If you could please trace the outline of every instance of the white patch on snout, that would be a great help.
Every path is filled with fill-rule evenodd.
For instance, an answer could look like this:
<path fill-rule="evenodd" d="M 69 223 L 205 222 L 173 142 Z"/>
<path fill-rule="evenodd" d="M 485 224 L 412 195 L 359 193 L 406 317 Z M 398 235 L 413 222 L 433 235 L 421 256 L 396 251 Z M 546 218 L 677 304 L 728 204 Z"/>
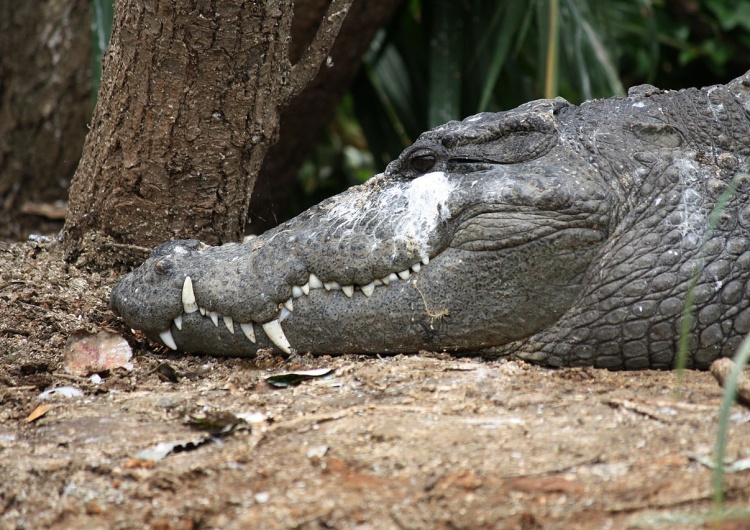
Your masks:
<path fill-rule="evenodd" d="M 404 234 L 417 239 L 434 230 L 440 222 L 446 219 L 451 215 L 447 204 L 450 196 L 455 187 L 449 180 L 444 172 L 432 172 L 424 175 L 414 180 L 405 193 L 408 201 L 405 211 L 400 219 L 400 229 Z"/>
<path fill-rule="evenodd" d="M 432 172 L 415 179 L 405 188 L 393 188 L 386 193 L 398 204 L 404 201 L 399 196 L 407 199 L 403 209 L 390 217 L 395 225 L 395 236 L 407 245 L 416 245 L 420 250 L 422 257 L 429 255 L 428 241 L 431 234 L 436 230 L 440 223 L 450 217 L 448 202 L 451 194 L 455 188 L 444 172 Z"/>
<path fill-rule="evenodd" d="M 380 226 L 388 226 L 386 232 L 391 234 L 398 247 L 418 254 L 422 258 L 429 257 L 429 242 L 431 234 L 438 228 L 439 224 L 450 217 L 448 202 L 455 187 L 444 172 L 432 172 L 410 181 L 389 185 L 373 196 L 366 198 L 367 202 L 349 201 L 333 207 L 328 215 L 334 219 L 340 220 L 342 226 L 337 230 L 341 236 L 347 237 L 350 232 L 360 238 L 367 236 L 362 227 L 371 235 L 370 245 L 375 252 L 381 242 L 374 237 Z"/>

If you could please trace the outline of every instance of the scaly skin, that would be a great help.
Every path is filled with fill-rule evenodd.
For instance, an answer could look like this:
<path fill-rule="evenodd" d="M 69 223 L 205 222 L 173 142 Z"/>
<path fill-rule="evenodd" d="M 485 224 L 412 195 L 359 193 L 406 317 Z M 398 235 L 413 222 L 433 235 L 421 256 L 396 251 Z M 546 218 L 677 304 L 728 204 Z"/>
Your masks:
<path fill-rule="evenodd" d="M 427 131 L 379 176 L 328 200 L 247 243 L 208 248 L 193 240 L 164 243 L 141 267 L 124 277 L 112 290 L 111 307 L 126 323 L 171 346 L 188 352 L 248 356 L 265 347 L 323 354 L 414 352 L 421 350 L 472 351 L 515 356 L 550 365 L 590 365 L 613 368 L 672 367 L 689 285 L 697 273 L 689 351 L 691 365 L 702 369 L 719 356 L 732 354 L 750 325 L 750 212 L 747 176 L 750 151 L 750 73 L 724 86 L 664 92 L 649 86 L 632 88 L 628 97 L 586 102 L 576 107 L 561 99 L 535 101 L 508 112 L 478 115 Z M 713 228 L 710 218 L 720 198 L 728 199 Z"/>

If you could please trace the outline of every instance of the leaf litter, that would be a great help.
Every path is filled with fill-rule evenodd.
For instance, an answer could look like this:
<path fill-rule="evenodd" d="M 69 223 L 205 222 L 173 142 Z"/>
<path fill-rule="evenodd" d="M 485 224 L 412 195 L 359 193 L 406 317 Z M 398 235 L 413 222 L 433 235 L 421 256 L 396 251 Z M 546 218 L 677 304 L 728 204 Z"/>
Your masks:
<path fill-rule="evenodd" d="M 425 352 L 418 355 L 382 357 L 321 357 L 313 362 L 335 371 L 334 380 L 308 381 L 278 390 L 265 380 L 276 373 L 295 373 L 300 365 L 266 353 L 260 360 L 200 357 L 169 352 L 122 325 L 107 309 L 108 292 L 123 271 L 88 271 L 64 262 L 53 238 L 14 244 L 0 243 L 0 401 L 0 528 L 161 527 L 166 520 L 185 528 L 317 528 L 321 527 L 410 528 L 621 528 L 637 524 L 640 514 L 670 520 L 692 520 L 712 507 L 711 471 L 685 454 L 711 455 L 722 390 L 707 372 L 687 372 L 681 397 L 674 398 L 675 375 L 665 371 L 613 372 L 588 369 L 549 370 L 514 361 L 472 359 Z M 113 368 L 101 373 L 98 383 L 65 371 L 65 344 L 81 330 L 93 335 L 104 331 L 124 337 L 132 351 L 132 370 Z M 750 470 L 740 470 L 726 476 L 727 508 L 745 509 L 750 499 Z M 733 421 L 726 462 L 739 463 L 749 458 L 750 421 Z M 39 403 L 38 393 L 62 387 L 80 388 L 84 396 Z M 54 409 L 27 422 L 30 413 L 41 404 L 54 404 Z M 248 423 L 251 428 L 236 428 L 239 424 L 224 412 Z M 166 362 L 177 376 L 157 367 Z M 736 406 L 735 417 L 747 411 Z M 212 410 L 226 421 L 211 418 Z"/>

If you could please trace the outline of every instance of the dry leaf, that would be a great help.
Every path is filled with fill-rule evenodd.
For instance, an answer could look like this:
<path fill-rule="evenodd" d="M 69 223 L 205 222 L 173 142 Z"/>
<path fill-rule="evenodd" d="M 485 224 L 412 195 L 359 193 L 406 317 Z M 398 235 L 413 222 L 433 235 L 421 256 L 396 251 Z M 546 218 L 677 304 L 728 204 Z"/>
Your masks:
<path fill-rule="evenodd" d="M 50 410 L 55 407 L 54 405 L 48 404 L 43 404 L 36 407 L 25 420 L 28 424 L 40 418 L 46 414 Z"/>
<path fill-rule="evenodd" d="M 117 334 L 104 331 L 94 334 L 83 331 L 79 331 L 72 334 L 65 345 L 65 370 L 69 373 L 76 375 L 85 376 L 90 374 L 119 368 L 123 368 L 130 371 L 134 368 L 131 362 L 132 356 L 132 351 L 127 341 Z"/>

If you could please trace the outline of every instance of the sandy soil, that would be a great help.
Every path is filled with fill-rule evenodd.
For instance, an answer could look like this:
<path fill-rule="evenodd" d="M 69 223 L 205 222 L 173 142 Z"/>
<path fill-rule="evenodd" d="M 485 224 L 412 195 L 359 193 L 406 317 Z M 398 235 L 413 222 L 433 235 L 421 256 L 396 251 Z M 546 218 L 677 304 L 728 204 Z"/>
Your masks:
<path fill-rule="evenodd" d="M 717 527 L 700 522 L 712 506 L 712 471 L 699 462 L 713 453 L 721 390 L 708 373 L 687 372 L 679 397 L 674 373 L 649 371 L 620 373 L 589 369 L 549 370 L 514 361 L 489 361 L 425 353 L 420 356 L 305 358 L 289 361 L 268 355 L 258 361 L 188 356 L 168 352 L 123 327 L 107 309 L 107 294 L 119 274 L 90 273 L 63 262 L 54 242 L 0 243 L 0 528 L 140 528 L 165 529 L 228 528 L 360 529 L 603 528 L 750 528 L 750 513 L 735 515 Z M 135 354 L 132 371 L 118 369 L 100 374 L 101 382 L 65 372 L 64 352 L 67 340 L 78 330 L 96 332 L 106 329 L 127 338 Z M 727 456 L 730 462 L 750 458 L 750 410 L 734 407 Z M 334 368 L 332 377 L 313 379 L 288 388 L 273 388 L 265 379 L 271 374 L 311 368 Z M 750 469 L 726 476 L 727 505 L 738 509 L 750 507 Z M 62 385 L 81 389 L 82 396 L 39 401 L 40 392 Z M 158 462 L 138 453 L 164 442 L 175 449 Z"/>

